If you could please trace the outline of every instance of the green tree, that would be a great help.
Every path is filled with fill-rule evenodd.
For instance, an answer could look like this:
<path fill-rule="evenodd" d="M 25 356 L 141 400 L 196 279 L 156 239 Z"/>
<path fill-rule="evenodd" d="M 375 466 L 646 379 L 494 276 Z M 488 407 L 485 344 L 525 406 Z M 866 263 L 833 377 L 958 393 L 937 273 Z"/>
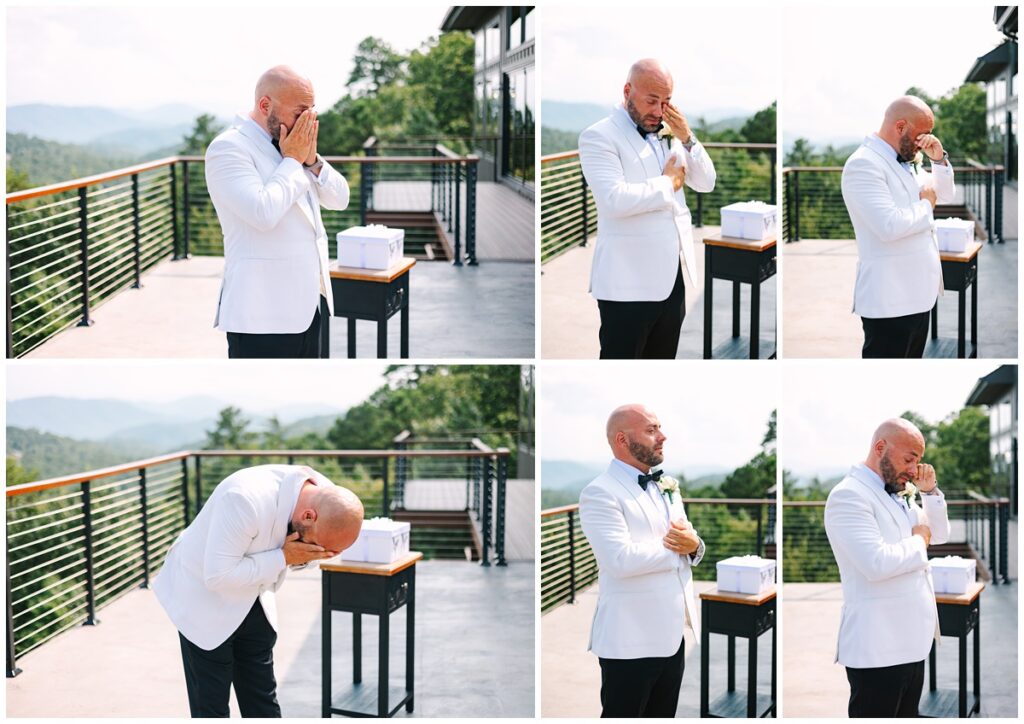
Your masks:
<path fill-rule="evenodd" d="M 743 140 L 750 143 L 776 143 L 776 108 L 777 102 L 773 101 L 769 106 L 758 111 L 746 120 L 739 133 Z"/>
<path fill-rule="evenodd" d="M 408 59 L 408 84 L 422 90 L 422 101 L 425 109 L 435 121 L 439 132 L 444 135 L 467 136 L 472 132 L 474 40 L 468 33 L 459 31 L 442 34 L 439 38 L 432 38 L 419 49 L 412 52 Z"/>
<path fill-rule="evenodd" d="M 8 165 L 6 169 L 6 193 L 10 194 L 19 191 L 31 188 L 31 184 L 29 180 L 28 172 L 20 171 Z"/>
<path fill-rule="evenodd" d="M 231 406 L 221 409 L 214 428 L 208 431 L 204 449 L 211 450 L 221 449 L 232 450 L 238 450 L 251 449 L 256 441 L 256 434 L 249 430 L 250 421 L 239 408 Z"/>
<path fill-rule="evenodd" d="M 375 95 L 385 86 L 402 79 L 404 58 L 398 53 L 384 40 L 372 36 L 364 39 L 358 45 L 353 61 L 353 67 L 347 82 L 350 91 L 354 96 Z"/>
<path fill-rule="evenodd" d="M 183 155 L 205 155 L 206 149 L 212 141 L 224 128 L 217 120 L 214 115 L 205 113 L 198 116 L 190 133 L 184 137 L 179 153 Z"/>
<path fill-rule="evenodd" d="M 766 496 L 769 489 L 776 484 L 776 464 L 775 441 L 776 411 L 773 410 L 769 418 L 767 429 L 762 441 L 762 450 L 748 462 L 728 475 L 721 485 L 721 491 L 727 498 L 762 498 Z"/>
<path fill-rule="evenodd" d="M 38 473 L 34 470 L 28 470 L 22 467 L 20 463 L 16 457 L 8 455 L 6 459 L 6 483 L 8 487 L 35 481 L 39 479 Z"/>

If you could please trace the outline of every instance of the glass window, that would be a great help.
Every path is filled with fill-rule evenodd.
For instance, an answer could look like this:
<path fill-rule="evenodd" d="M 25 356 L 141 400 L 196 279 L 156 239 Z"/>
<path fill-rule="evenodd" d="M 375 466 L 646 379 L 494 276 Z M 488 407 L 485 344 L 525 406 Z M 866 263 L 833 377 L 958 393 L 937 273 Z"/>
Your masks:
<path fill-rule="evenodd" d="M 534 112 L 535 108 L 534 68 L 531 66 L 506 75 L 507 89 L 507 97 L 505 125 L 507 138 L 505 148 L 505 174 L 526 184 L 534 184 L 535 164 L 534 146 L 535 134 Z"/>
<path fill-rule="evenodd" d="M 534 39 L 535 35 L 535 18 L 534 7 L 523 8 L 524 14 L 524 41 L 528 41 Z"/>
<path fill-rule="evenodd" d="M 511 49 L 515 48 L 522 44 L 522 34 L 523 22 L 519 7 L 513 7 L 509 9 L 509 21 L 506 48 Z"/>
<path fill-rule="evenodd" d="M 499 20 L 495 19 L 491 25 L 485 29 L 485 64 L 489 65 L 495 62 L 499 59 L 501 50 L 500 37 Z"/>
<path fill-rule="evenodd" d="M 485 33 L 481 30 L 475 33 L 474 37 L 475 43 L 474 68 L 479 69 L 483 67 L 485 55 Z"/>
<path fill-rule="evenodd" d="M 478 135 L 483 135 L 486 123 L 486 94 L 485 83 L 483 75 L 479 74 L 475 76 L 474 87 L 474 126 Z"/>

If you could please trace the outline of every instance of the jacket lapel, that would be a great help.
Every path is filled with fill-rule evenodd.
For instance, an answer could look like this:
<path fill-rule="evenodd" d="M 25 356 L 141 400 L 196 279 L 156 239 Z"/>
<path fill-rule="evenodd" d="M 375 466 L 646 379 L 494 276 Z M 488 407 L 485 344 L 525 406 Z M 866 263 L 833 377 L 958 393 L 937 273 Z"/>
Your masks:
<path fill-rule="evenodd" d="M 628 474 L 613 462 L 609 466 L 607 473 L 612 477 L 622 486 L 629 496 L 633 498 L 642 510 L 652 532 L 657 533 L 658 529 L 656 524 L 657 518 L 649 497 L 636 481 L 630 478 Z"/>
<path fill-rule="evenodd" d="M 266 135 L 253 126 L 255 122 L 239 115 L 235 120 L 240 133 L 251 141 L 261 154 L 276 165 L 282 161 L 283 157 L 280 152 L 276 149 Z M 312 204 L 308 191 L 300 200 L 298 205 L 315 231 L 318 231 Z"/>
<path fill-rule="evenodd" d="M 869 137 L 866 142 L 869 149 L 882 159 L 886 163 L 888 168 L 893 172 L 904 186 L 910 196 L 912 202 L 916 200 L 920 193 L 920 189 L 916 178 L 913 174 L 906 171 L 893 156 L 879 148 L 877 144 L 885 142 Z"/>
<path fill-rule="evenodd" d="M 657 168 L 651 169 L 651 165 L 658 166 L 653 150 L 639 134 L 625 112 L 617 108 L 612 113 L 613 122 L 625 138 L 628 144 L 634 151 L 649 175 L 660 175 L 661 169 Z"/>
<path fill-rule="evenodd" d="M 879 501 L 892 517 L 894 522 L 901 531 L 905 526 L 909 526 L 909 518 L 899 505 L 882 489 L 879 488 L 874 482 L 864 479 L 859 471 L 856 468 L 851 471 L 851 475 L 870 491 Z"/>

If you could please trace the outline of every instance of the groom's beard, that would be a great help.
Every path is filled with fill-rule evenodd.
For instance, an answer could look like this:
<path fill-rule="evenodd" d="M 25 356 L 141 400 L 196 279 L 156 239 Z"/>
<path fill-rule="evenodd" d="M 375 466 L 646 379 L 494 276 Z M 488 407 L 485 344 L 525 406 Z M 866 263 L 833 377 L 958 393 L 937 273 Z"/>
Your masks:
<path fill-rule="evenodd" d="M 628 114 L 633 122 L 642 128 L 647 133 L 656 133 L 661 127 L 662 121 L 651 116 L 641 117 L 639 112 L 631 98 L 627 100 L 626 109 Z"/>
<path fill-rule="evenodd" d="M 917 141 L 905 130 L 899 141 L 899 156 L 908 162 L 914 159 L 918 150 L 917 145 Z"/>
<path fill-rule="evenodd" d="M 653 467 L 660 464 L 663 460 L 663 455 L 656 451 L 654 447 L 647 447 L 637 441 L 629 439 L 629 450 L 631 455 L 638 461 L 648 466 Z"/>
<path fill-rule="evenodd" d="M 885 485 L 885 489 L 888 494 L 892 494 L 902 492 L 910 478 L 906 473 L 898 473 L 890 460 L 888 451 L 880 461 L 881 476 Z"/>

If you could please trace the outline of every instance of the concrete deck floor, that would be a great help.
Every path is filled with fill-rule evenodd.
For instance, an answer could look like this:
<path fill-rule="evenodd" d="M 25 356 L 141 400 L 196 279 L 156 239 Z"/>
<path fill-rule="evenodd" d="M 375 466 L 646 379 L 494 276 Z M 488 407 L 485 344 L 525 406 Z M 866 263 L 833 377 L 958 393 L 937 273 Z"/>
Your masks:
<path fill-rule="evenodd" d="M 600 347 L 598 335 L 600 324 L 598 305 L 588 291 L 595 242 L 592 238 L 587 247 L 576 248 L 543 265 L 541 280 L 542 355 L 546 359 L 582 358 L 595 359 L 599 357 Z M 699 289 L 686 286 L 686 317 L 683 323 L 677 355 L 679 359 L 700 359 L 703 355 L 703 286 Z M 777 275 L 761 285 L 760 344 L 762 357 L 768 356 L 765 350 L 775 348 Z M 731 283 L 718 280 L 714 284 L 713 343 L 716 347 L 731 334 Z M 720 232 L 720 227 L 694 228 L 696 261 L 702 275 L 704 261 L 703 238 Z M 741 335 L 749 335 L 749 314 L 750 286 L 745 284 L 741 286 Z"/>
<path fill-rule="evenodd" d="M 534 565 L 511 562 L 507 568 L 485 568 L 466 562 L 426 561 L 417 565 L 416 682 L 415 717 L 532 717 L 534 713 Z M 177 634 L 151 592 L 140 588 L 99 611 L 100 626 L 72 628 L 18 661 L 24 673 L 6 682 L 6 713 L 8 717 L 188 717 L 188 708 Z M 321 684 L 320 572 L 316 570 L 294 572 L 278 592 L 279 638 L 274 651 L 279 700 L 284 717 L 319 717 Z M 333 690 L 338 693 L 351 677 L 351 616 L 333 613 Z M 376 680 L 376 618 L 367 616 L 363 623 L 363 681 Z M 393 614 L 390 657 L 392 672 L 404 672 L 405 613 Z M 232 715 L 239 715 L 232 695 Z"/>
<path fill-rule="evenodd" d="M 860 318 L 851 312 L 857 259 L 857 249 L 855 240 L 804 240 L 782 245 L 783 309 L 783 356 L 791 358 L 860 358 L 863 334 Z M 986 244 L 979 253 L 978 274 L 978 341 L 980 358 L 1012 359 L 1017 357 L 1018 248 L 1015 240 L 1000 244 Z M 942 337 L 956 337 L 958 293 L 946 292 L 939 300 L 939 332 Z M 968 301 L 967 318 L 969 326 L 970 310 Z"/>
<path fill-rule="evenodd" d="M 598 589 L 596 585 L 579 595 L 577 604 L 564 604 L 541 616 L 541 716 L 545 718 L 600 717 L 600 669 L 597 657 L 587 651 L 587 643 L 598 596 Z M 690 629 L 684 631 L 686 662 L 676 717 L 697 718 L 700 712 L 700 649 Z M 712 700 L 726 689 L 726 637 L 713 634 L 711 638 L 710 685 Z M 770 691 L 771 659 L 771 635 L 767 632 L 759 638 L 758 665 L 758 690 L 766 695 Z M 746 686 L 747 648 L 741 639 L 736 646 L 736 681 L 738 691 Z M 695 596 L 715 586 L 713 582 L 695 581 L 694 586 Z"/>
<path fill-rule="evenodd" d="M 782 715 L 788 717 L 847 717 L 849 687 L 843 667 L 833 662 L 842 601 L 840 583 L 786 583 L 782 592 Z M 1012 718 L 1017 716 L 1018 689 L 1017 614 L 1017 581 L 1008 585 L 988 586 L 981 595 L 981 622 L 982 716 Z M 957 645 L 955 639 L 944 637 L 937 653 L 938 688 L 957 688 Z M 973 655 L 973 635 L 968 644 L 968 657 Z"/>
<path fill-rule="evenodd" d="M 224 264 L 222 257 L 194 257 L 188 260 L 164 262 L 143 276 L 143 289 L 126 289 L 93 311 L 94 326 L 67 329 L 26 356 L 32 358 L 227 358 L 226 336 L 212 327 Z M 445 262 L 420 262 L 410 271 L 410 357 L 416 358 L 532 358 L 534 354 L 534 300 L 535 272 L 533 263 L 489 261 L 477 267 L 454 268 Z M 357 321 L 357 356 L 364 358 L 376 355 L 376 324 Z M 331 321 L 331 358 L 347 357 L 347 320 L 333 317 Z M 391 359 L 399 356 L 400 323 L 397 314 L 388 322 L 388 352 Z"/>

